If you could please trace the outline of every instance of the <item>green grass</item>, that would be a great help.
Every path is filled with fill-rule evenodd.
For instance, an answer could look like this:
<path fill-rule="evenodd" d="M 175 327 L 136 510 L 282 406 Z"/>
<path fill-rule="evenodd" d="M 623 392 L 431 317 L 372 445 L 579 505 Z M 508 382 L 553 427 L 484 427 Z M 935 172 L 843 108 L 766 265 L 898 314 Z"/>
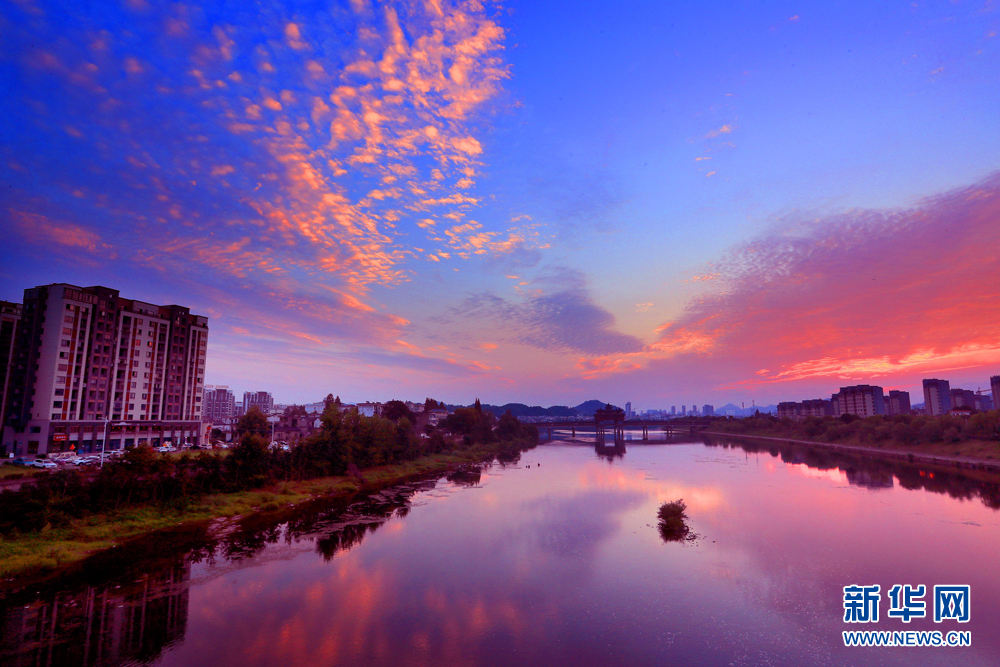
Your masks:
<path fill-rule="evenodd" d="M 236 517 L 263 511 L 275 511 L 316 497 L 346 495 L 367 488 L 395 483 L 418 475 L 446 471 L 457 464 L 482 461 L 492 457 L 496 450 L 489 445 L 481 445 L 456 453 L 429 455 L 413 461 L 362 470 L 363 483 L 354 477 L 342 476 L 280 483 L 258 490 L 204 496 L 181 511 L 151 506 L 91 515 L 73 521 L 66 527 L 44 529 L 40 532 L 0 538 L 0 578 L 39 574 L 78 562 L 93 554 L 155 531 L 185 523 L 206 522 L 216 518 Z"/>
<path fill-rule="evenodd" d="M 26 466 L 17 466 L 6 464 L 0 467 L 0 479 L 16 479 L 47 474 L 49 471 Z"/>

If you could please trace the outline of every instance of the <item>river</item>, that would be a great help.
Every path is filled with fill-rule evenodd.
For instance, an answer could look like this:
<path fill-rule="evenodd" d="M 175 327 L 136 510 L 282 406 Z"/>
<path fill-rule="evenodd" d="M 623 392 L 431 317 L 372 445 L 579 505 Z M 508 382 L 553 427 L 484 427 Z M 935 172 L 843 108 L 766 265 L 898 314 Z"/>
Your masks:
<path fill-rule="evenodd" d="M 558 442 L 532 449 L 514 463 L 492 465 L 396 487 L 353 501 L 318 502 L 284 514 L 259 516 L 215 534 L 191 529 L 161 536 L 91 560 L 81 572 L 0 598 L 0 664 L 69 666 L 126 664 L 235 666 L 366 665 L 1000 665 L 1000 488 L 995 477 L 855 458 L 826 451 L 719 440 L 708 442 L 670 442 L 616 446 Z M 846 648 L 841 633 L 846 630 L 969 631 L 973 645 L 960 648 Z M 844 586 L 881 585 L 880 622 L 845 624 Z M 933 585 L 970 585 L 970 620 L 933 622 Z M 895 584 L 925 585 L 928 617 L 905 623 L 889 616 L 888 590 Z M 659 505 L 683 497 L 694 539 L 665 543 L 655 525 Z"/>

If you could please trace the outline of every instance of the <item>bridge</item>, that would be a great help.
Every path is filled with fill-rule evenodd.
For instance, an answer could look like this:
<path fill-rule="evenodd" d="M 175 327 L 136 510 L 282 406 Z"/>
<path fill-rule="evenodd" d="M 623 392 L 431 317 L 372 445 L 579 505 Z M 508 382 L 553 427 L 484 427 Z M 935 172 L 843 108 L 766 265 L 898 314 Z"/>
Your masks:
<path fill-rule="evenodd" d="M 689 433 L 693 434 L 706 429 L 713 421 L 709 418 L 687 418 L 671 420 L 616 420 L 596 419 L 588 420 L 536 423 L 540 435 L 547 435 L 544 440 L 552 440 L 553 431 L 560 430 L 569 430 L 575 439 L 578 430 L 582 432 L 593 432 L 595 437 L 603 440 L 606 430 L 613 429 L 615 440 L 623 439 L 625 430 L 642 430 L 642 441 L 649 441 L 649 432 L 680 433 Z"/>

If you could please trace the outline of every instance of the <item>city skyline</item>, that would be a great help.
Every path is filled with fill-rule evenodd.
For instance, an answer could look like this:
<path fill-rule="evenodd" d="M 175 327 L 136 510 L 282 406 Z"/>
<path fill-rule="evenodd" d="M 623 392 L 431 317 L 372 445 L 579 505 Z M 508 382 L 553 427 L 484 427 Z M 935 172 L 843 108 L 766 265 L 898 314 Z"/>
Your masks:
<path fill-rule="evenodd" d="M 309 3 L 234 10 L 219 2 L 158 8 L 137 0 L 97 10 L 40 2 L 0 7 L 3 108 L 8 121 L 0 131 L 1 212 L 6 242 L 0 252 L 0 299 L 20 303 L 24 289 L 55 283 L 111 286 L 148 303 L 181 303 L 212 321 L 205 383 L 271 392 L 281 403 L 311 403 L 331 392 L 355 400 L 422 399 L 574 405 L 593 398 L 638 406 L 768 404 L 827 395 L 837 387 L 866 383 L 921 396 L 923 378 L 949 378 L 952 387 L 989 390 L 989 378 L 1000 372 L 1000 192 L 997 69 L 1000 15 L 991 5 L 731 8 L 587 5 L 582 11 L 520 4 L 373 5 L 359 1 L 320 9 Z"/>

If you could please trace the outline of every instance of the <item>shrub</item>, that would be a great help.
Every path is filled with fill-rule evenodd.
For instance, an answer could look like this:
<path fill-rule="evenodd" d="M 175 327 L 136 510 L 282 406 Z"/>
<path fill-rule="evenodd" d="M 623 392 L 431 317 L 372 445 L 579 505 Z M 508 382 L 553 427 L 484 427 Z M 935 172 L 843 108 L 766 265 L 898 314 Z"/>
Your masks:
<path fill-rule="evenodd" d="M 686 523 L 687 518 L 686 511 L 686 505 L 682 499 L 662 504 L 658 511 L 658 528 L 663 541 L 681 541 L 688 537 L 690 530 Z"/>

